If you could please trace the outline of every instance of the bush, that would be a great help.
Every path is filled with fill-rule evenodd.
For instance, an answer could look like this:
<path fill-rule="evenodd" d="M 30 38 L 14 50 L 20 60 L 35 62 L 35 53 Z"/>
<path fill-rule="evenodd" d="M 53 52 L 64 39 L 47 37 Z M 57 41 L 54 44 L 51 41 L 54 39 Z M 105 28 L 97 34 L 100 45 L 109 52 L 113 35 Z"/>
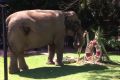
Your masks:
<path fill-rule="evenodd" d="M 119 47 L 120 49 L 120 41 L 119 41 L 114 38 L 110 38 L 107 42 L 108 43 L 106 44 L 115 50 L 120 50 Z"/>

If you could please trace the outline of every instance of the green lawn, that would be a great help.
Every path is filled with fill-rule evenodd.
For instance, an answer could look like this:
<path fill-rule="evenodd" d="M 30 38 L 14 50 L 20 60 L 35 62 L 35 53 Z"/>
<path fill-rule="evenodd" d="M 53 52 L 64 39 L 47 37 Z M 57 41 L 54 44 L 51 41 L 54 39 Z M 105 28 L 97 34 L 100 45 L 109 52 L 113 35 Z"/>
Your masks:
<path fill-rule="evenodd" d="M 17 74 L 8 74 L 9 78 L 9 80 L 120 80 L 120 65 L 111 64 L 103 66 L 97 65 L 91 65 L 87 64 L 85 65 L 81 65 L 76 63 L 72 64 L 65 64 L 65 66 L 63 67 L 57 67 L 53 65 L 46 65 L 47 57 L 46 55 L 35 55 L 37 56 L 32 56 L 26 57 L 26 60 L 28 65 L 30 69 L 31 70 L 25 71 L 23 71 Z M 4 80 L 3 65 L 3 57 L 0 57 L 0 80 Z M 120 64 L 120 56 L 116 55 L 110 55 L 111 60 L 113 60 L 115 62 Z M 70 54 L 66 53 L 68 54 L 64 54 L 64 56 L 77 56 L 76 54 L 68 53 Z M 9 58 L 8 59 L 9 61 Z"/>

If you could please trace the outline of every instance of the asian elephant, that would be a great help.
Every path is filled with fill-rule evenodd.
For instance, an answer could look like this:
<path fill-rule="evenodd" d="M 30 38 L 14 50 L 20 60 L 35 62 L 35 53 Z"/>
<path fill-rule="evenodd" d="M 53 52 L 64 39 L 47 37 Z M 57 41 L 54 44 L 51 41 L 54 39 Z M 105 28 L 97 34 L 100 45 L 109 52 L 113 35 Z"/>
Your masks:
<path fill-rule="evenodd" d="M 20 69 L 24 70 L 28 69 L 28 67 L 25 61 L 24 56 L 24 50 L 26 50 L 34 48 L 38 48 L 43 46 L 48 45 L 48 50 L 49 54 L 48 59 L 48 64 L 54 64 L 62 66 L 63 65 L 62 61 L 64 48 L 64 38 L 66 35 L 70 35 L 74 36 L 77 32 L 77 34 L 80 33 L 79 37 L 80 36 L 83 34 L 83 30 L 81 26 L 80 25 L 80 21 L 74 11 L 68 11 L 52 10 L 42 10 L 36 9 L 38 10 L 29 10 L 19 11 L 14 13 L 7 17 L 6 22 L 6 24 L 8 28 L 8 44 L 11 52 L 10 56 L 10 60 L 9 73 L 15 73 L 20 71 Z M 54 56 L 56 50 L 57 55 L 57 59 L 55 63 L 54 62 L 53 60 Z M 78 38 L 82 39 L 82 37 L 80 37 Z M 70 33 L 72 34 L 69 34 Z"/>

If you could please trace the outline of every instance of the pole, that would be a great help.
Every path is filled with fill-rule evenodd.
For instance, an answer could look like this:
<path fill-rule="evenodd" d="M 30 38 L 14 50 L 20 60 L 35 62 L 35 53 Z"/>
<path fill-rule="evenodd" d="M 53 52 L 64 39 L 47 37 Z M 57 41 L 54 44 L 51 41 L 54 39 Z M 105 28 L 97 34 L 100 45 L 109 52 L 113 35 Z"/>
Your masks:
<path fill-rule="evenodd" d="M 0 4 L 0 6 L 2 10 L 2 20 L 3 34 L 3 43 L 4 57 L 4 80 L 8 80 L 8 76 L 7 63 L 7 31 L 5 23 L 5 9 L 6 5 L 4 4 Z"/>

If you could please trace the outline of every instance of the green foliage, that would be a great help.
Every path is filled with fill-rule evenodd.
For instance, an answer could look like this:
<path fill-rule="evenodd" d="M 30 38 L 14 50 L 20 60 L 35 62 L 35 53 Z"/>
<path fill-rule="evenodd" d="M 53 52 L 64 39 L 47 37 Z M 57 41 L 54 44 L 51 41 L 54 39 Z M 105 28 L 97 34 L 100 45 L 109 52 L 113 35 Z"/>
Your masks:
<path fill-rule="evenodd" d="M 117 40 L 113 38 L 110 38 L 107 43 L 107 44 L 113 48 L 115 48 L 119 49 L 120 47 L 120 41 Z"/>
<path fill-rule="evenodd" d="M 109 38 L 105 38 L 104 33 L 102 29 L 101 30 L 99 26 L 98 29 L 99 30 L 92 30 L 95 34 L 96 32 L 96 36 L 99 43 L 103 45 L 100 46 L 103 46 L 105 48 L 107 46 L 112 48 L 115 49 L 119 50 L 120 44 L 120 40 L 119 42 L 116 38 L 115 40 L 115 36 L 114 38 L 113 36 Z M 104 49 L 103 49 L 103 50 L 107 51 Z"/>
<path fill-rule="evenodd" d="M 83 7 L 80 9 L 80 13 L 79 13 L 82 24 L 83 27 L 89 30 L 91 30 L 91 28 L 97 29 L 99 25 L 103 30 L 105 34 L 106 33 L 108 37 L 115 36 L 119 35 L 118 34 L 118 29 L 117 31 L 119 23 L 120 15 L 119 15 L 120 13 L 119 8 L 120 10 L 119 2 L 120 4 L 120 0 L 82 0 L 84 1 L 80 4 L 84 4 L 85 7 Z M 114 31 L 113 29 L 114 27 Z"/>

